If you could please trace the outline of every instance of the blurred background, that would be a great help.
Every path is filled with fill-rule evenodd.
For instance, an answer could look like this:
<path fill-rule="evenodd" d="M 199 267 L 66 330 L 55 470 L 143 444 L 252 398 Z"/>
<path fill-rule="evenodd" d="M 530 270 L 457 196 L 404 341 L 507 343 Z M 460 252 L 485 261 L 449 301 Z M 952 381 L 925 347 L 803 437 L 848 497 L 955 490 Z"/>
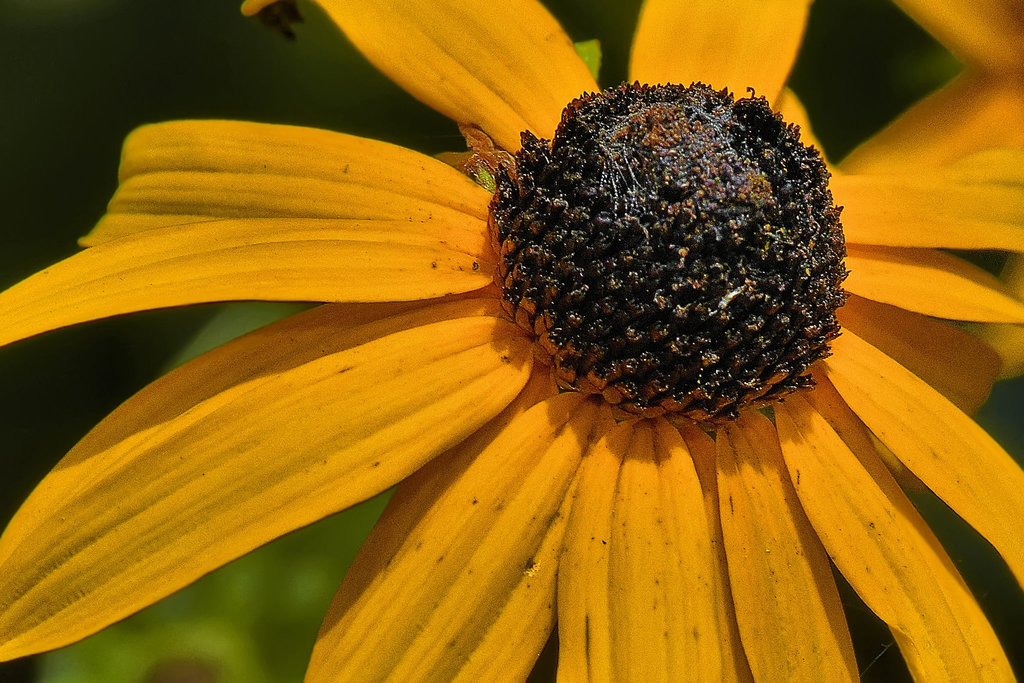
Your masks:
<path fill-rule="evenodd" d="M 464 148 L 455 125 L 410 98 L 369 66 L 315 7 L 300 2 L 306 21 L 295 28 L 299 38 L 292 42 L 240 15 L 235 0 L 183 0 L 143 3 L 126 0 L 2 0 L 0 8 L 0 190 L 0 289 L 76 251 L 76 238 L 88 231 L 114 190 L 121 141 L 132 128 L 144 123 L 179 118 L 232 118 L 323 127 L 383 139 L 431 153 Z M 323 614 L 345 570 L 385 502 L 383 496 L 256 551 L 176 595 L 82 643 L 56 653 L 0 665 L 0 682 L 253 683 L 300 680 Z M 191 355 L 295 309 L 286 305 L 236 304 L 154 312 L 67 329 L 0 350 L 0 522 L 6 522 L 29 491 L 84 433 L 131 393 Z M 805 103 L 830 159 L 836 160 L 915 101 L 955 76 L 961 65 L 887 0 L 817 0 L 792 84 Z M 1024 597 L 991 549 L 932 498 L 915 499 L 935 527 L 994 624 L 1019 675 L 1024 677 Z M 546 2 L 575 40 L 599 39 L 603 48 L 602 85 L 622 82 L 639 0 L 553 0 Z M 904 680 L 907 674 L 889 633 L 843 585 L 864 680 Z M 1024 453 L 1024 381 L 999 384 L 978 420 L 1020 459 Z M 544 653 L 533 678 L 553 681 L 554 645 Z"/>

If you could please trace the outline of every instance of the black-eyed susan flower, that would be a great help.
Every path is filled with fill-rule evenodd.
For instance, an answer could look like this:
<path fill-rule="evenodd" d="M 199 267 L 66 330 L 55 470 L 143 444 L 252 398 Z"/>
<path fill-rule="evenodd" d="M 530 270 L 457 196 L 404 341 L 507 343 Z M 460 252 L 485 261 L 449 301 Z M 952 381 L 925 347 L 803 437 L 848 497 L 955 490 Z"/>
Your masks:
<path fill-rule="evenodd" d="M 222 346 L 157 380 L 105 419 L 37 486 L 0 540 L 0 656 L 8 659 L 65 645 L 103 628 L 263 543 L 398 484 L 397 491 L 331 605 L 313 653 L 308 680 L 522 680 L 557 622 L 563 680 L 854 680 L 858 673 L 831 566 L 889 627 L 918 680 L 1010 680 L 1013 675 L 995 635 L 955 568 L 879 457 L 890 452 L 990 542 L 1024 584 L 1024 472 L 965 414 L 982 402 L 999 363 L 988 348 L 943 319 L 1024 324 L 1024 307 L 996 281 L 936 248 L 1021 249 L 1020 190 L 1002 182 L 1015 152 L 973 158 L 937 170 L 830 176 L 824 161 L 772 109 L 801 114 L 784 84 L 802 33 L 807 2 L 646 2 L 631 57 L 632 84 L 601 91 L 559 25 L 533 0 L 500 3 L 324 0 L 321 4 L 358 48 L 401 86 L 471 130 L 493 193 L 445 163 L 393 145 L 319 130 L 224 121 L 177 122 L 141 128 L 126 141 L 119 190 L 82 252 L 0 293 L 1 343 L 84 321 L 152 308 L 247 298 L 328 302 Z"/>

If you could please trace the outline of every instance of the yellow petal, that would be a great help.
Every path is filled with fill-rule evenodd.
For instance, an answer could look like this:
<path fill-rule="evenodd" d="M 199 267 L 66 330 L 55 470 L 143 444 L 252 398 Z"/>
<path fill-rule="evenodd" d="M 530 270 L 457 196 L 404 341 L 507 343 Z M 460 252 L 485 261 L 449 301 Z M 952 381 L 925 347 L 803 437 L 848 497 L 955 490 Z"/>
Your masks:
<path fill-rule="evenodd" d="M 459 226 L 450 229 L 439 222 L 253 219 L 230 220 L 148 230 L 105 243 L 79 253 L 27 279 L 0 294 L 0 318 L 6 321 L 0 335 L 0 345 L 69 325 L 136 311 L 205 302 L 255 299 L 305 301 L 376 301 L 425 299 L 482 288 L 490 283 L 492 266 L 458 241 Z"/>
<path fill-rule="evenodd" d="M 558 577 L 560 655 L 558 664 L 560 680 L 577 681 L 603 681 L 612 679 L 615 674 L 611 641 L 613 629 L 612 616 L 608 607 L 612 588 L 608 579 L 610 559 L 608 544 L 611 538 L 612 510 L 614 505 L 615 485 L 622 459 L 632 437 L 630 423 L 613 431 L 589 449 L 579 474 L 579 480 L 564 542 L 565 549 L 559 564 Z"/>
<path fill-rule="evenodd" d="M 566 680 L 617 681 L 722 681 L 721 632 L 728 628 L 719 621 L 722 585 L 718 582 L 716 549 L 712 545 L 699 482 L 686 446 L 678 432 L 662 419 L 652 422 L 624 423 L 588 451 L 584 459 L 559 570 L 559 677 Z"/>
<path fill-rule="evenodd" d="M 989 623 L 937 539 L 874 452 L 865 430 L 832 387 L 822 384 L 806 397 L 797 393 L 775 408 L 783 455 L 801 504 L 832 560 L 866 605 L 889 626 L 916 681 L 1008 681 L 1014 679 L 1009 664 Z"/>
<path fill-rule="evenodd" d="M 186 363 L 153 382 L 126 401 L 85 436 L 33 491 L 3 534 L 1 547 L 5 554 L 33 531 L 33 520 L 72 497 L 93 473 L 101 472 L 116 460 L 118 443 L 141 438 L 152 429 L 176 419 L 194 406 L 259 377 L 280 374 L 330 353 L 335 353 L 406 328 L 409 320 L 400 314 L 415 309 L 415 304 L 324 305 L 295 315 L 242 336 Z M 470 315 L 495 315 L 497 310 L 492 300 L 450 303 L 447 309 L 436 309 L 438 314 L 459 317 Z"/>
<path fill-rule="evenodd" d="M 477 2 L 473 0 L 447 0 L 441 4 L 430 0 L 377 0 L 373 3 L 354 0 L 318 0 L 320 5 L 370 61 L 413 96 L 457 122 L 477 125 L 503 148 L 514 151 L 520 147 L 520 133 L 526 129 L 550 139 L 559 121 L 563 107 L 584 92 L 597 90 L 596 83 L 568 37 L 555 20 L 536 0 L 504 0 L 500 2 Z"/>
<path fill-rule="evenodd" d="M 778 98 L 794 62 L 803 34 L 811 0 L 689 0 L 647 0 L 642 7 L 631 56 L 630 79 L 648 83 L 675 83 L 686 85 L 698 80 L 716 88 L 727 88 L 739 97 L 745 96 L 749 87 L 772 102 Z"/>
<path fill-rule="evenodd" d="M 336 353 L 403 330 L 409 326 L 409 318 L 402 314 L 414 309 L 413 304 L 376 304 L 354 305 L 330 304 L 311 309 L 254 331 L 197 357 L 156 380 L 126 401 L 89 432 L 60 462 L 33 491 L 2 535 L 0 559 L 34 530 L 34 520 L 71 498 L 93 477 L 115 464 L 119 455 L 118 444 L 140 439 L 161 425 L 172 422 L 197 405 L 258 379 L 282 374 L 329 354 Z M 450 304 L 433 310 L 438 319 L 497 314 L 496 301 L 477 300 Z"/>
<path fill-rule="evenodd" d="M 991 543 L 1007 562 L 1019 582 L 1024 587 L 1024 544 L 1020 531 L 1021 521 L 1024 517 L 1024 472 L 1002 448 L 972 420 L 920 379 L 881 352 L 847 330 L 832 345 L 834 355 L 825 361 L 828 377 L 860 419 L 918 477 L 949 506 Z"/>
<path fill-rule="evenodd" d="M 857 667 L 840 600 L 825 552 L 801 509 L 785 469 L 775 428 L 759 413 L 749 412 L 717 434 L 718 481 L 721 517 L 730 580 L 740 635 L 755 681 L 858 681 Z"/>
<path fill-rule="evenodd" d="M 155 428 L 180 418 L 186 411 L 218 395 L 260 378 L 278 375 L 330 354 L 334 354 L 407 329 L 414 320 L 408 313 L 423 305 L 399 304 L 344 305 L 332 304 L 318 307 L 249 333 L 192 360 L 156 380 L 125 402 L 86 435 L 33 491 L 3 534 L 0 560 L 34 530 L 34 520 L 73 496 L 96 474 L 117 463 L 119 443 L 141 439 Z M 549 371 L 540 369 L 535 372 L 513 403 L 487 425 L 504 424 L 518 413 L 558 392 Z M 430 319 L 454 319 L 478 315 L 500 316 L 497 301 L 482 299 L 433 305 L 429 312 Z"/>
<path fill-rule="evenodd" d="M 563 503 L 600 410 L 576 394 L 564 394 L 545 401 L 513 418 L 505 427 L 489 425 L 459 448 L 427 467 L 399 489 L 350 570 L 326 616 L 306 675 L 309 681 L 368 680 L 484 680 L 525 678 L 553 625 L 556 564 L 564 523 Z M 504 662 L 511 668 L 498 675 L 491 667 Z"/>
<path fill-rule="evenodd" d="M 1000 149 L 972 155 L 949 167 L 927 170 L 918 167 L 902 172 L 891 172 L 873 175 L 836 175 L 830 183 L 837 204 L 843 205 L 842 222 L 846 240 L 859 244 L 914 247 L 935 247 L 957 249 L 995 249 L 1024 252 L 1024 150 Z"/>
<path fill-rule="evenodd" d="M 999 372 L 1001 363 L 998 354 L 988 345 L 959 327 L 899 308 L 875 302 L 853 295 L 838 312 L 840 324 L 882 351 L 941 392 L 965 412 L 974 413 L 984 403 Z"/>
<path fill-rule="evenodd" d="M 119 175 L 120 185 L 99 225 L 81 241 L 85 247 L 145 229 L 225 218 L 331 218 L 424 220 L 432 216 L 456 223 L 463 220 L 471 231 L 486 220 L 490 195 L 464 175 L 434 158 L 388 143 L 310 128 L 231 121 L 208 120 L 171 122 L 139 127 L 126 138 Z"/>
<path fill-rule="evenodd" d="M 560 507 L 552 520 L 539 546 L 523 564 L 521 578 L 506 600 L 497 617 L 482 639 L 459 665 L 459 674 L 450 680 L 458 683 L 476 683 L 480 681 L 515 680 L 526 680 L 555 627 L 556 607 L 555 589 L 557 565 L 574 488 L 571 484 Z M 465 609 L 465 605 L 460 605 L 458 609 Z"/>
<path fill-rule="evenodd" d="M 337 344 L 343 349 L 278 371 L 272 367 L 197 404 L 175 417 L 135 432 L 101 452 L 69 454 L 67 466 L 77 470 L 77 481 L 71 484 L 64 475 L 18 512 L 11 535 L 0 538 L 0 658 L 6 659 L 58 647 L 86 636 L 163 597 L 251 549 L 366 498 L 396 483 L 439 453 L 465 439 L 505 407 L 525 383 L 530 371 L 529 344 L 512 324 L 491 316 L 453 317 L 450 305 L 414 310 L 403 319 L 403 329 L 348 348 L 343 338 Z M 469 312 L 480 306 L 465 303 Z"/>
<path fill-rule="evenodd" d="M 976 0 L 968 4 L 953 0 L 895 0 L 898 5 L 963 61 L 998 72 L 1018 72 L 1024 56 L 1024 14 L 1018 0 Z"/>
<path fill-rule="evenodd" d="M 935 317 L 968 321 L 1024 323 L 1024 303 L 1012 296 L 997 278 L 978 267 L 948 253 L 927 249 L 876 247 L 848 244 L 846 264 L 850 274 L 843 286 L 850 292 L 866 298 Z"/>
<path fill-rule="evenodd" d="M 841 164 L 845 171 L 855 173 L 882 173 L 896 169 L 928 168 L 952 162 L 977 151 L 997 147 L 1024 148 L 1024 126 L 1018 125 L 1024 118 L 1024 90 L 1016 80 L 969 70 L 945 87 L 921 101 L 852 152 Z"/>
<path fill-rule="evenodd" d="M 976 332 L 999 353 L 1002 359 L 1001 377 L 1006 378 L 1024 374 L 1024 327 L 1007 325 L 982 325 Z M 1020 299 L 1024 301 L 1024 256 L 1011 255 L 1004 268 L 1001 277 L 1009 289 Z"/>
<path fill-rule="evenodd" d="M 727 627 L 720 632 L 723 667 L 721 683 L 747 683 L 753 681 L 752 673 L 742 648 L 729 581 L 720 515 L 717 478 L 716 443 L 694 423 L 684 422 L 680 429 L 692 457 L 702 490 L 709 531 L 716 558 L 715 573 L 722 590 L 717 607 L 719 623 Z"/>

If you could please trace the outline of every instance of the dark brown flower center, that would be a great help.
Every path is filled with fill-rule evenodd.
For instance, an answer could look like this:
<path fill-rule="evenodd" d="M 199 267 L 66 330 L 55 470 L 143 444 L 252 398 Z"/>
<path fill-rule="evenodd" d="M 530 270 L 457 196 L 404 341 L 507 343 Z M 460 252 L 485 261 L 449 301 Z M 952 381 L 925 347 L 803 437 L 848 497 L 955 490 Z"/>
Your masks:
<path fill-rule="evenodd" d="M 501 257 L 497 277 L 508 312 L 518 324 L 537 336 L 564 388 L 599 393 L 627 411 L 647 415 L 673 412 L 697 420 L 729 420 L 743 406 L 765 404 L 812 382 L 805 374 L 810 364 L 828 354 L 828 342 L 840 331 L 835 312 L 844 301 L 845 245 L 838 213 L 827 185 L 829 174 L 817 150 L 800 143 L 798 129 L 783 122 L 762 97 L 734 100 L 731 94 L 698 84 L 688 87 L 627 85 L 574 100 L 564 111 L 561 123 L 550 143 L 525 132 L 514 166 L 499 170 L 491 209 L 492 227 Z"/>

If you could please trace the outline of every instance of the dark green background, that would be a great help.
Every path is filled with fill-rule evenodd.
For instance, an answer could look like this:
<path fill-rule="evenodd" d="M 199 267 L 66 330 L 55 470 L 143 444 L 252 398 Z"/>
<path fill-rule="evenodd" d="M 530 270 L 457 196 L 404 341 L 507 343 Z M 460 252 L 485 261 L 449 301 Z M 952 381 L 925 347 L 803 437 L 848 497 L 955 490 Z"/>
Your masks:
<path fill-rule="evenodd" d="M 0 224 L 0 288 L 76 251 L 75 239 L 91 227 L 114 189 L 120 142 L 138 124 L 177 118 L 220 117 L 317 126 L 380 138 L 429 152 L 459 149 L 462 141 L 453 124 L 414 101 L 372 69 L 314 7 L 301 5 L 308 21 L 298 27 L 299 39 L 291 43 L 239 15 L 236 1 L 182 0 L 166 3 L 109 0 L 3 0 L 0 4 L 0 195 L 4 211 Z M 327 602 L 383 501 L 377 500 L 268 546 L 99 636 L 52 656 L 0 665 L 0 681 L 278 681 L 299 679 Z M 219 334 L 281 314 L 279 308 L 213 306 L 149 313 L 59 331 L 0 351 L 0 516 L 3 521 L 69 447 L 118 403 L 162 372 L 205 325 L 209 334 Z M 915 100 L 955 75 L 958 63 L 885 0 L 818 0 L 793 81 L 831 158 L 836 160 Z M 1024 671 L 1024 598 L 992 551 L 933 499 L 917 500 L 935 525 L 993 621 L 1019 673 Z M 622 81 L 638 0 L 560 0 L 548 3 L 575 40 L 601 39 L 605 55 L 602 83 Z M 890 636 L 845 587 L 844 592 L 865 679 L 883 681 L 906 675 Z M 1014 453 L 1024 454 L 1024 432 L 1020 419 L 1024 381 L 1001 384 L 978 419 Z M 549 680 L 553 649 L 548 650 L 537 673 L 538 680 Z"/>

